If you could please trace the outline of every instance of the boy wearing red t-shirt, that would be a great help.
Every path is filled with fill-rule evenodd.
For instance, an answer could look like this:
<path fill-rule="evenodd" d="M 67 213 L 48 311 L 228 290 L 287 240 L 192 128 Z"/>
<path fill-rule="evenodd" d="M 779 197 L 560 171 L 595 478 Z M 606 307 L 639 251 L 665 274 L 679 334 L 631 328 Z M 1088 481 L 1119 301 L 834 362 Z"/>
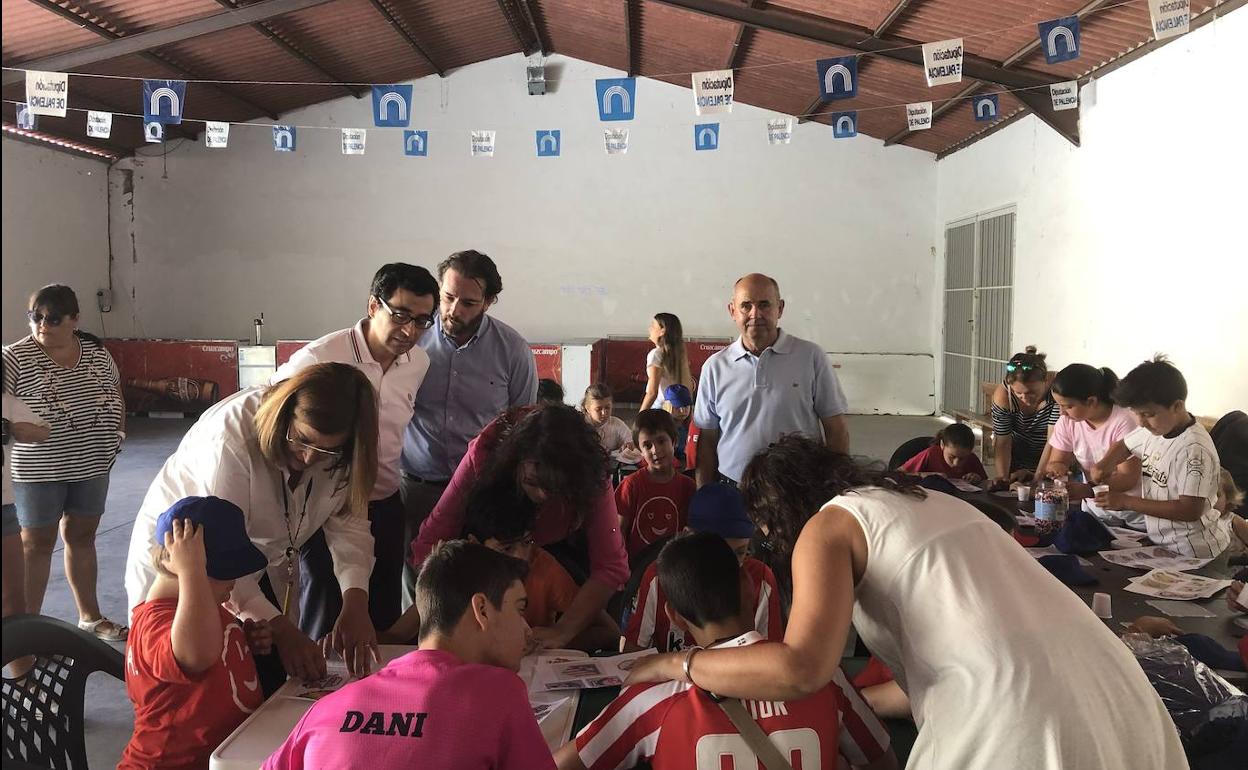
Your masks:
<path fill-rule="evenodd" d="M 624 478 L 616 492 L 616 505 L 620 520 L 620 527 L 630 559 L 657 540 L 675 534 L 685 528 L 690 500 L 697 488 L 694 480 L 682 474 L 677 466 L 674 446 L 677 436 L 677 427 L 670 413 L 657 409 L 641 411 L 635 421 L 633 436 L 647 466 Z"/>
<path fill-rule="evenodd" d="M 746 585 L 747 606 L 752 608 L 753 628 L 766 639 L 779 640 L 783 638 L 783 624 L 779 601 L 779 591 L 773 571 L 762 562 L 748 555 L 749 540 L 756 528 L 746 513 L 743 498 L 735 486 L 715 483 L 707 485 L 697 491 L 690 501 L 688 529 L 697 532 L 710 532 L 718 535 L 726 541 L 737 557 L 742 573 L 741 582 Z M 630 652 L 655 647 L 661 652 L 678 651 L 691 645 L 690 637 L 685 630 L 671 623 L 667 614 L 667 600 L 659 578 L 657 562 L 648 567 L 640 582 L 635 609 L 629 618 L 624 637 L 624 652 Z"/>
<path fill-rule="evenodd" d="M 603 770 L 632 767 L 646 759 L 654 770 L 699 770 L 706 767 L 758 768 L 760 761 L 713 695 L 682 681 L 629 686 L 568 744 L 555 752 L 559 770 Z M 840 765 L 841 756 L 850 765 L 878 770 L 897 767 L 886 730 L 840 676 L 813 695 L 796 701 L 741 701 L 742 705 L 784 757 L 801 770 L 832 770 Z M 658 559 L 659 576 L 670 594 L 667 612 L 673 624 L 688 631 L 699 646 L 708 647 L 766 644 L 742 616 L 741 593 L 722 589 L 736 581 L 739 569 L 735 555 L 722 538 L 709 532 L 681 535 L 665 546 Z"/>
<path fill-rule="evenodd" d="M 952 423 L 937 433 L 929 447 L 908 460 L 900 467 L 901 471 L 916 475 L 939 475 L 949 478 L 961 479 L 971 483 L 983 482 L 987 477 L 986 471 L 974 451 L 975 437 L 971 429 L 963 423 Z"/>
<path fill-rule="evenodd" d="M 264 701 L 252 652 L 265 655 L 271 648 L 271 637 L 265 624 L 242 624 L 221 605 L 229 596 L 235 580 L 266 568 L 267 559 L 248 537 L 243 512 L 234 503 L 214 497 L 188 497 L 177 502 L 158 518 L 152 559 L 158 574 L 144 601 L 133 609 L 126 661 L 126 688 L 135 710 L 134 732 L 123 754 L 117 770 L 184 769 L 208 768 L 210 753 Z"/>
<path fill-rule="evenodd" d="M 339 770 L 385 770 L 415 767 L 443 770 L 477 770 L 481 768 L 511 768 L 535 770 L 553 769 L 553 760 L 531 708 L 525 683 L 516 675 L 531 631 L 524 617 L 526 563 L 477 544 L 459 540 L 438 544 L 424 561 L 416 582 L 415 601 L 421 622 L 419 649 L 394 660 L 378 671 L 318 700 L 295 727 L 281 747 L 264 762 L 263 770 L 298 770 L 320 768 Z"/>

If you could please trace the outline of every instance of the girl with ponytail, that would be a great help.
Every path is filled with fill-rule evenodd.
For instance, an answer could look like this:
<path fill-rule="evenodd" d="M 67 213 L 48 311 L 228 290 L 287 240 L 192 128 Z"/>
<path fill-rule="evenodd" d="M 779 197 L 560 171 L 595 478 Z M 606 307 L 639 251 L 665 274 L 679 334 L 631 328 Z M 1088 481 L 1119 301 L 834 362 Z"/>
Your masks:
<path fill-rule="evenodd" d="M 1087 471 L 1107 453 L 1108 449 L 1139 425 L 1131 411 L 1115 404 L 1112 396 L 1119 379 L 1110 368 L 1099 368 L 1077 362 L 1062 369 L 1053 380 L 1051 392 L 1062 413 L 1049 440 L 1047 465 L 1042 471 L 1044 475 L 1056 478 L 1064 477 L 1077 467 Z M 1068 486 L 1072 500 L 1084 498 L 1084 509 L 1107 521 L 1119 520 L 1133 528 L 1144 530 L 1144 515 L 1131 511 L 1105 511 L 1094 504 L 1092 490 L 1087 483 L 1069 482 Z M 1112 490 L 1140 495 L 1141 465 L 1139 459 L 1133 456 L 1119 466 L 1108 482 Z"/>

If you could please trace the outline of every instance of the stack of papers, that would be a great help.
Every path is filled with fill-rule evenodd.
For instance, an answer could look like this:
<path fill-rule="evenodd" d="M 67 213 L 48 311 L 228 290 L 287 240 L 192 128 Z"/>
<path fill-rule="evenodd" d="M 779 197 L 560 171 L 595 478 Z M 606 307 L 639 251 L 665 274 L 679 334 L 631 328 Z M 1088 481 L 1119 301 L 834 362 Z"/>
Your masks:
<path fill-rule="evenodd" d="M 1139 569 L 1153 569 L 1180 572 L 1198 569 L 1214 560 L 1210 558 L 1185 557 L 1160 546 L 1147 546 L 1118 550 L 1102 551 L 1099 555 L 1107 561 L 1117 565 Z"/>
<path fill-rule="evenodd" d="M 1231 585 L 1231 580 L 1222 580 L 1192 575 L 1181 572 L 1158 569 L 1154 569 L 1147 574 L 1130 580 L 1126 590 L 1136 593 L 1159 598 L 1179 600 L 1191 600 L 1211 597 L 1218 592 Z"/>
<path fill-rule="evenodd" d="M 974 484 L 961 479 L 953 478 L 946 479 L 957 489 L 960 491 L 968 493 L 976 493 L 981 491 L 980 487 Z"/>

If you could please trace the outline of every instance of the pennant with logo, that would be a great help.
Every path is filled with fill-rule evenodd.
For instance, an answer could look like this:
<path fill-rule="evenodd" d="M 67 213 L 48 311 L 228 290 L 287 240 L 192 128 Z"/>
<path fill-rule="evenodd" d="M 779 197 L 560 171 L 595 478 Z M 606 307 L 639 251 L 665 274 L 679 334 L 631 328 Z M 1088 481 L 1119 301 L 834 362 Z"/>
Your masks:
<path fill-rule="evenodd" d="M 1190 5 L 1189 0 L 1149 0 L 1149 7 L 1152 24 L 1152 31 L 1155 39 L 1161 40 L 1181 35 L 1187 33 L 1190 28 Z"/>
<path fill-rule="evenodd" d="M 963 58 L 963 38 L 959 38 L 925 44 L 922 47 L 926 80 L 929 87 L 960 82 L 962 78 Z"/>
<path fill-rule="evenodd" d="M 470 132 L 471 146 L 471 155 L 474 157 L 493 157 L 495 152 L 495 144 L 496 132 L 492 130 L 478 130 Z"/>
<path fill-rule="evenodd" d="M 208 148 L 227 148 L 230 124 L 226 122 L 207 121 L 205 131 L 205 143 Z"/>
<path fill-rule="evenodd" d="M 767 124 L 767 134 L 769 145 L 786 145 L 790 143 L 792 136 L 793 122 L 791 118 L 770 119 Z"/>
<path fill-rule="evenodd" d="M 906 111 L 908 130 L 913 131 L 930 129 L 932 125 L 932 102 L 911 103 L 906 105 Z"/>
<path fill-rule="evenodd" d="M 604 134 L 605 150 L 608 155 L 619 155 L 627 153 L 629 145 L 629 129 L 605 129 Z"/>
<path fill-rule="evenodd" d="M 144 133 L 145 141 L 149 143 L 160 143 L 164 141 L 165 135 L 165 131 L 164 124 L 153 121 L 144 123 Z"/>
<path fill-rule="evenodd" d="M 857 136 L 857 111 L 848 111 L 846 112 L 836 112 L 831 114 L 830 121 L 833 131 L 833 136 L 838 139 L 845 138 L 851 138 Z"/>
<path fill-rule="evenodd" d="M 561 130 L 540 130 L 536 132 L 537 157 L 559 157 L 561 149 Z"/>
<path fill-rule="evenodd" d="M 113 115 L 111 112 L 98 111 L 88 111 L 87 116 L 87 135 L 91 138 L 101 138 L 106 139 L 110 138 Z"/>
<path fill-rule="evenodd" d="M 1038 23 L 1039 41 L 1047 63 L 1054 64 L 1079 58 L 1080 52 L 1080 28 L 1078 16 L 1071 16 Z"/>
<path fill-rule="evenodd" d="M 27 70 L 26 75 L 26 103 L 31 114 L 63 118 L 66 114 L 68 91 L 68 73 L 37 71 Z"/>
<path fill-rule="evenodd" d="M 400 127 L 405 128 L 409 126 L 412 109 L 413 86 L 409 84 L 403 85 L 375 85 L 371 87 L 374 124 L 378 127 Z"/>
<path fill-rule="evenodd" d="M 366 129 L 354 128 L 343 128 L 341 132 L 342 154 L 347 155 L 364 155 L 366 142 Z"/>
<path fill-rule="evenodd" d="M 297 145 L 297 136 L 296 127 L 291 125 L 274 125 L 272 130 L 274 150 L 278 152 L 295 152 Z"/>
<path fill-rule="evenodd" d="M 1053 110 L 1057 111 L 1077 109 L 1078 105 L 1078 81 L 1067 81 L 1050 85 L 1050 92 Z"/>
<path fill-rule="evenodd" d="M 692 73 L 693 92 L 695 97 L 695 114 L 699 116 L 711 114 L 731 113 L 733 103 L 734 81 L 732 69 Z"/>
<path fill-rule="evenodd" d="M 428 131 L 424 130 L 410 130 L 404 132 L 404 155 L 414 157 L 427 157 L 428 153 Z"/>
<path fill-rule="evenodd" d="M 625 121 L 634 119 L 635 113 L 636 78 L 610 78 L 608 79 L 597 79 L 595 83 L 600 121 Z"/>
<path fill-rule="evenodd" d="M 145 122 L 152 122 L 177 125 L 181 123 L 185 105 L 186 82 L 178 80 L 143 80 L 143 113 Z"/>
<path fill-rule="evenodd" d="M 976 122 L 989 122 L 993 121 L 998 117 L 999 111 L 999 96 L 996 94 L 983 94 L 974 97 L 971 101 L 972 111 Z"/>
<path fill-rule="evenodd" d="M 823 101 L 853 98 L 857 93 L 857 56 L 847 56 L 818 60 L 816 64 L 819 80 L 820 96 Z"/>
<path fill-rule="evenodd" d="M 717 122 L 707 124 L 694 124 L 695 151 L 718 150 L 718 139 L 720 126 Z"/>
<path fill-rule="evenodd" d="M 29 108 L 25 103 L 16 105 L 16 120 L 18 128 L 23 130 L 32 131 L 36 130 L 37 124 L 37 119 L 35 114 Z"/>

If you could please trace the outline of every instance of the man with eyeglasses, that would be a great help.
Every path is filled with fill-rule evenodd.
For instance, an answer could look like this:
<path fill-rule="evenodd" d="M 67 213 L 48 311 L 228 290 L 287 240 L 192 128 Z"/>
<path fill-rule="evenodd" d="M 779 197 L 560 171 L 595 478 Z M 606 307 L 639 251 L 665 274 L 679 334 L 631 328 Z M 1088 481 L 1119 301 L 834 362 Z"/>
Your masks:
<path fill-rule="evenodd" d="M 414 401 L 429 368 L 429 356 L 417 345 L 426 330 L 433 326 L 438 284 L 426 268 L 403 263 L 384 264 L 373 277 L 364 318 L 351 327 L 330 333 L 299 350 L 275 374 L 272 381 L 277 382 L 312 364 L 331 362 L 347 363 L 363 371 L 378 395 L 378 472 L 368 513 L 374 542 L 375 561 L 369 585 L 369 614 L 377 630 L 391 627 L 401 613 L 403 563 L 406 552 L 404 508 L 399 493 L 400 480 L 399 467 L 404 431 L 412 418 Z M 300 550 L 300 624 L 311 639 L 319 639 L 330 632 L 341 608 L 341 592 L 334 575 L 332 558 L 323 535 L 317 532 Z M 306 449 L 325 453 L 316 446 L 305 445 Z M 288 438 L 298 446 L 299 438 Z"/>
<path fill-rule="evenodd" d="M 405 435 L 402 457 L 402 493 L 407 519 L 405 545 L 415 538 L 423 521 L 432 511 L 467 450 L 468 444 L 489 422 L 509 408 L 536 403 L 537 379 L 535 360 L 527 341 L 512 327 L 486 314 L 502 290 L 502 280 L 491 257 L 471 249 L 454 253 L 439 264 L 440 308 L 432 332 L 423 336 L 419 343 L 430 358 L 429 370 L 417 396 L 414 415 Z M 410 564 L 404 570 L 404 605 L 410 603 L 417 572 Z"/>

